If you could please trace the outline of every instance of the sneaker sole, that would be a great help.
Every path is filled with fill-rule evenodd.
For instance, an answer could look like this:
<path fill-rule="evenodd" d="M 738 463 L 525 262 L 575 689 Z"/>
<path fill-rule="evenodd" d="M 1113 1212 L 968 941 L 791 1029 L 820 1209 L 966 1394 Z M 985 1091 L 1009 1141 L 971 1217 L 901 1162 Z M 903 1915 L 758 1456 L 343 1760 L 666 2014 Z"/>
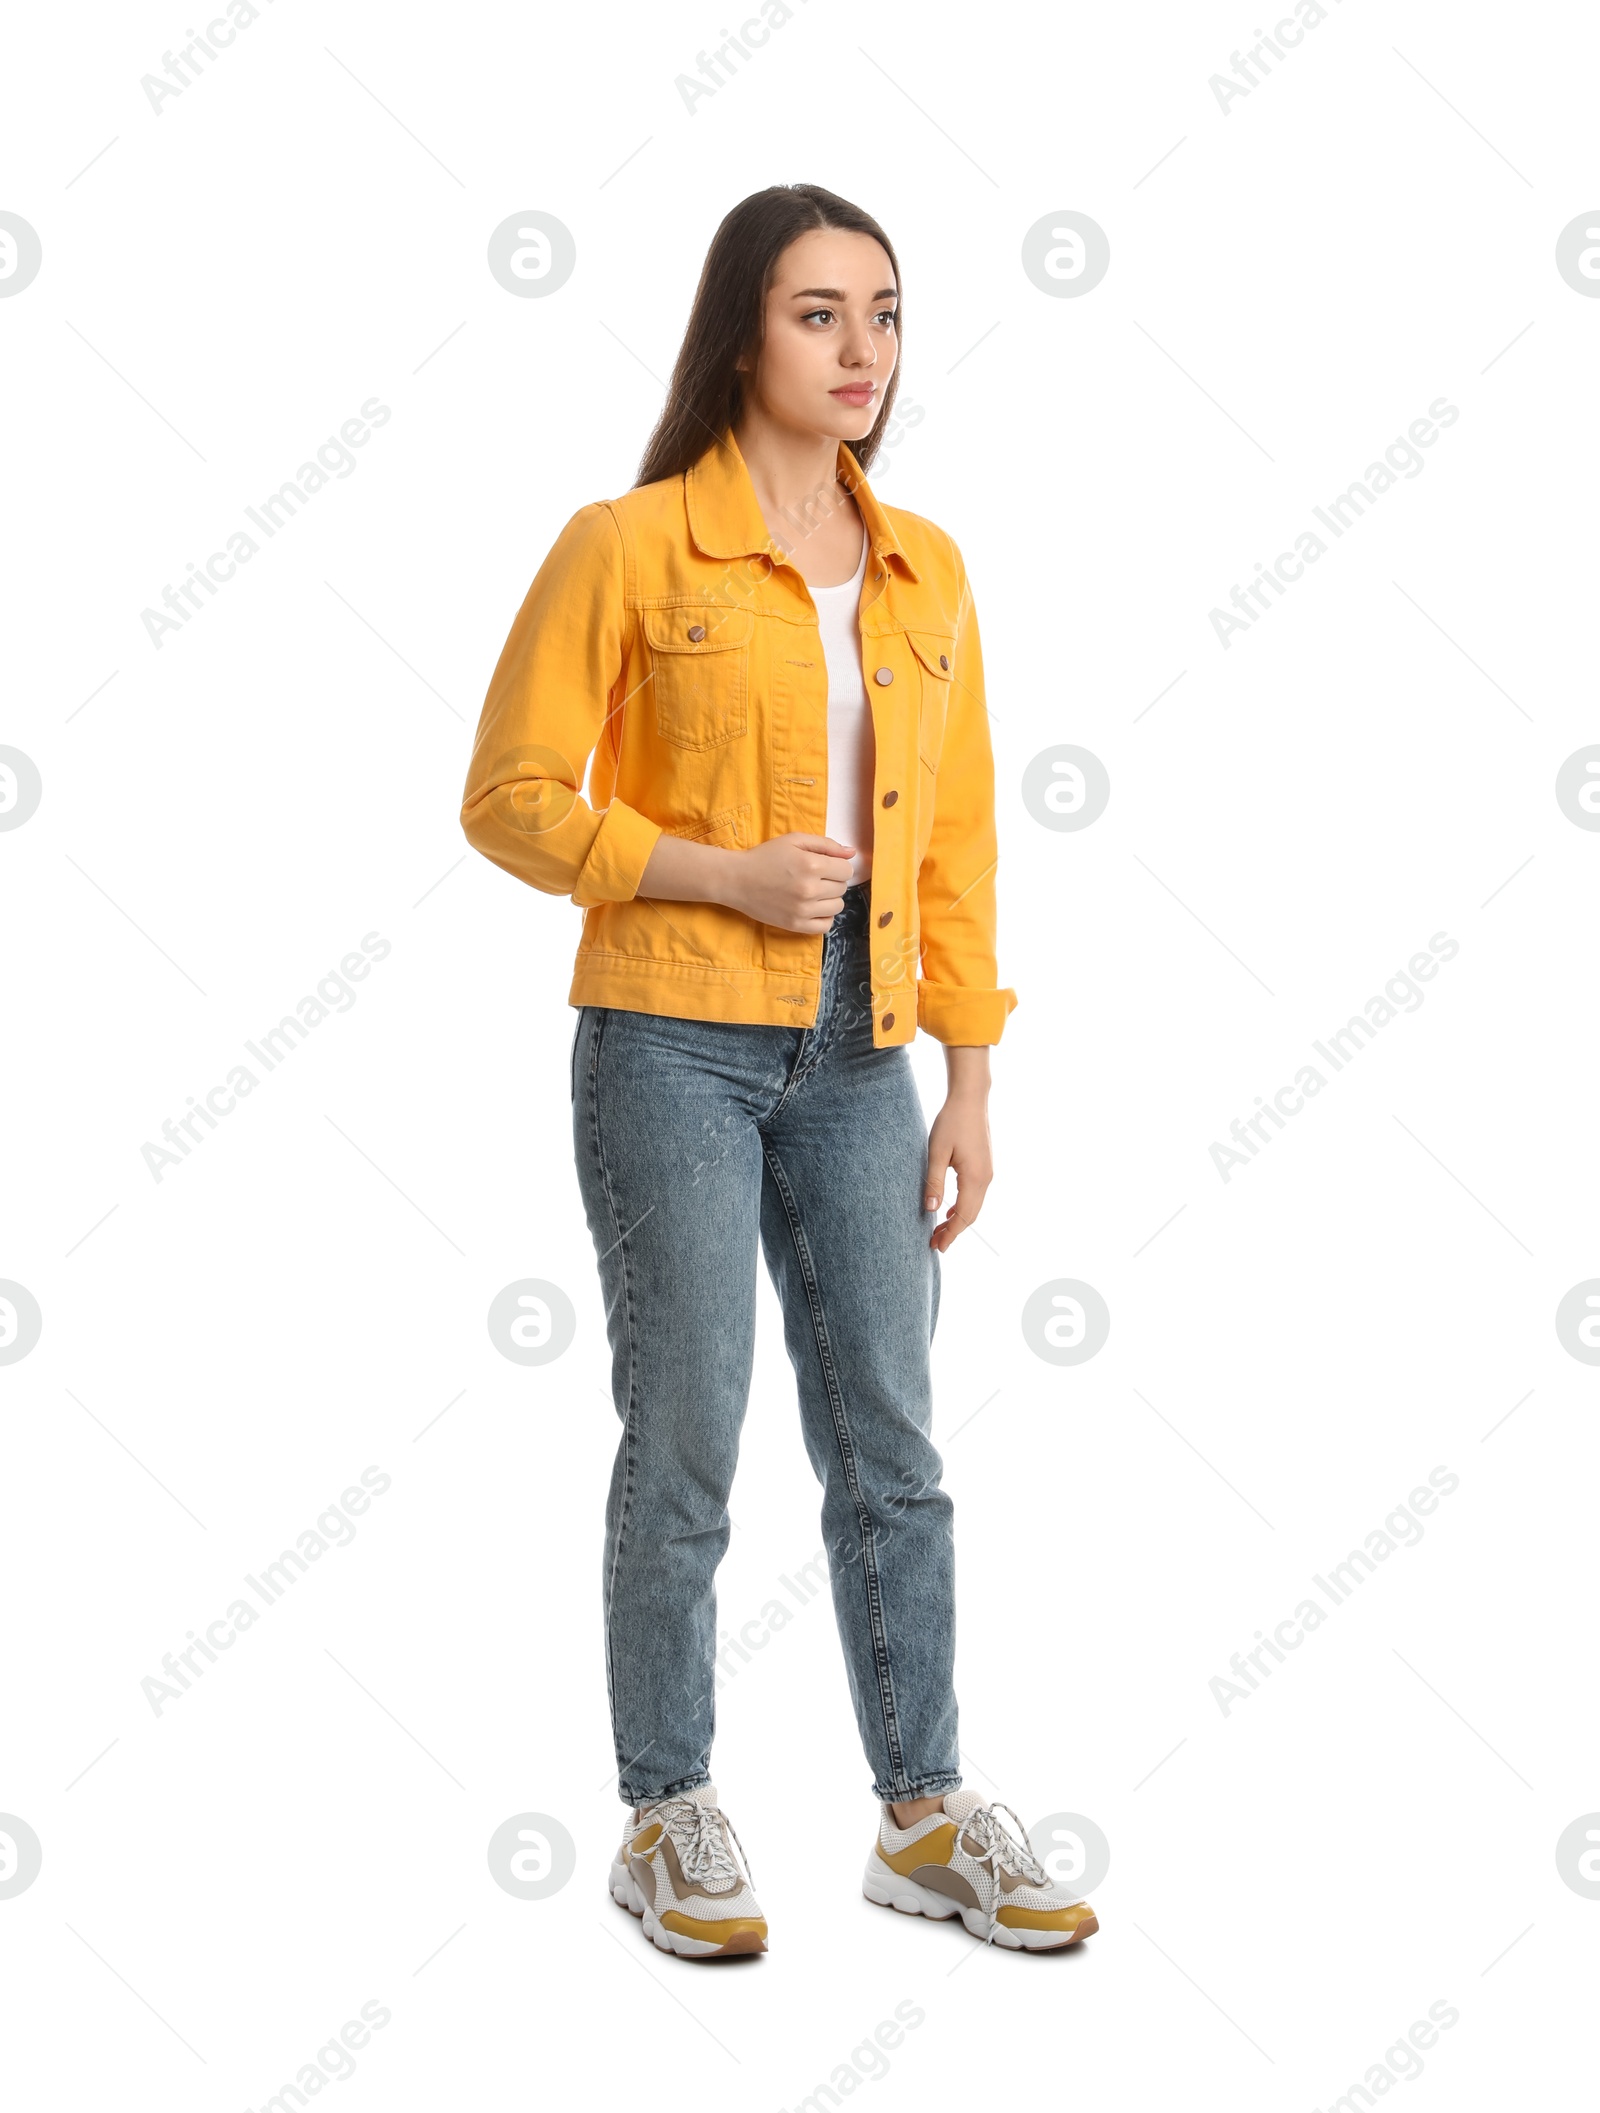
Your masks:
<path fill-rule="evenodd" d="M 923 1887 L 887 1866 L 873 1849 L 863 1879 L 863 1895 L 870 1902 L 903 1913 L 941 1921 L 959 1917 L 965 1930 L 976 1939 L 987 1939 L 988 1918 L 979 1908 L 967 1907 L 948 1896 Z M 1047 1951 L 1068 1948 L 1098 1931 L 1098 1920 L 1091 1914 L 1065 1936 L 1056 1931 L 996 1925 L 994 1945 L 1008 1949 Z"/>
<path fill-rule="evenodd" d="M 663 1928 L 651 1908 L 646 1905 L 637 1885 L 623 1865 L 617 1861 L 611 1868 L 609 1890 L 614 1901 L 643 1923 L 644 1934 L 658 1949 L 684 1959 L 717 1959 L 765 1952 L 768 1948 L 765 1938 L 755 1930 L 739 1931 L 720 1945 L 689 1937 L 677 1931 Z"/>

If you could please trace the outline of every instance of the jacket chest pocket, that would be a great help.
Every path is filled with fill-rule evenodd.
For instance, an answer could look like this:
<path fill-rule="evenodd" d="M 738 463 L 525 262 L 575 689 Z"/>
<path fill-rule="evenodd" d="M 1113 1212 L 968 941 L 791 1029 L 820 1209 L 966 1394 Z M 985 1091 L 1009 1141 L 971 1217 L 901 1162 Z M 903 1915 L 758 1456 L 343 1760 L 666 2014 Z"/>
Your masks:
<path fill-rule="evenodd" d="M 953 635 L 922 630 L 908 630 L 906 636 L 912 648 L 920 674 L 919 748 L 922 759 L 929 769 L 937 771 L 942 751 L 952 683 L 955 643 Z"/>
<path fill-rule="evenodd" d="M 656 728 L 663 739 L 687 750 L 708 750 L 745 734 L 748 729 L 751 642 L 754 620 L 751 610 L 712 604 L 646 609 L 643 613 L 644 634 L 650 657 Z"/>

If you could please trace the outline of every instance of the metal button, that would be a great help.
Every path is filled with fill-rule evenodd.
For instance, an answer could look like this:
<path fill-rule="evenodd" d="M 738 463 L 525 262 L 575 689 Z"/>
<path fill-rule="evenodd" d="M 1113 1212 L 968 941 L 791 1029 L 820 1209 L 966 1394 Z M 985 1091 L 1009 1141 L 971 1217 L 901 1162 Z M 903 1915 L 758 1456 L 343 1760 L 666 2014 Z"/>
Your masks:
<path fill-rule="evenodd" d="M 893 914 L 892 910 L 886 910 L 879 915 L 878 922 L 880 928 L 886 926 L 892 920 Z"/>
<path fill-rule="evenodd" d="M 883 794 L 882 805 L 886 808 L 890 808 L 897 802 L 899 795 L 897 790 L 892 789 Z"/>
<path fill-rule="evenodd" d="M 949 661 L 947 656 L 941 653 L 939 657 L 939 663 L 941 670 L 948 671 L 949 667 Z"/>
<path fill-rule="evenodd" d="M 892 683 L 894 679 L 893 670 L 887 667 L 879 667 L 875 672 L 875 681 L 882 686 L 886 686 Z"/>
<path fill-rule="evenodd" d="M 882 1025 L 885 1030 L 892 1029 L 895 1022 L 895 1014 L 891 1011 L 883 1016 Z"/>
<path fill-rule="evenodd" d="M 703 625 L 696 624 L 689 627 L 687 635 L 692 642 L 700 642 L 706 637 L 706 631 Z"/>

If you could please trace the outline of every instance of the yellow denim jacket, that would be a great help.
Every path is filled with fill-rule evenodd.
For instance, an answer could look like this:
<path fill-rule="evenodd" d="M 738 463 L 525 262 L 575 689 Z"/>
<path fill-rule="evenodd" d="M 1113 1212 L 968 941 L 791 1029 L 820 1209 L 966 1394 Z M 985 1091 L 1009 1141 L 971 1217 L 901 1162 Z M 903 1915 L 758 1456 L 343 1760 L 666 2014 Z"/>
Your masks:
<path fill-rule="evenodd" d="M 731 429 L 685 473 L 579 509 L 566 524 L 532 582 L 497 663 L 480 718 L 460 815 L 466 838 L 488 859 L 542 892 L 567 895 L 586 910 L 568 1001 L 712 1021 L 803 1027 L 816 1021 L 824 937 L 787 932 L 719 904 L 640 898 L 640 876 L 660 833 L 744 849 L 791 831 L 826 834 L 828 681 L 815 607 L 804 581 L 770 535 Z M 840 443 L 837 474 L 862 511 L 870 545 L 858 616 L 876 746 L 870 924 L 874 1046 L 909 1043 L 918 1026 L 945 1044 L 996 1044 L 1017 994 L 997 985 L 993 768 L 978 626 L 961 556 L 951 537 L 922 517 L 878 502 L 850 448 Z"/>

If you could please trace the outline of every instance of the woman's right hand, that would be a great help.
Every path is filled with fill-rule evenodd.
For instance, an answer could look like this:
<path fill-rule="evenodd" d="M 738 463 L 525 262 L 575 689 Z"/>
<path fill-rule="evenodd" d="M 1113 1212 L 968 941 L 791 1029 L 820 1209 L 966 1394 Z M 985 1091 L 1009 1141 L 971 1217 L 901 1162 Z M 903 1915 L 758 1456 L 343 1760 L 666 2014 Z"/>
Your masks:
<path fill-rule="evenodd" d="M 746 851 L 735 853 L 727 891 L 719 898 L 757 921 L 791 931 L 809 934 L 826 932 L 842 908 L 845 888 L 850 884 L 855 848 L 824 836 L 788 832 Z"/>
<path fill-rule="evenodd" d="M 760 922 L 808 935 L 825 932 L 843 905 L 843 894 L 851 876 L 854 848 L 824 836 L 789 832 L 748 850 L 733 850 L 662 834 L 647 861 L 636 893 L 646 899 L 719 902 Z"/>

